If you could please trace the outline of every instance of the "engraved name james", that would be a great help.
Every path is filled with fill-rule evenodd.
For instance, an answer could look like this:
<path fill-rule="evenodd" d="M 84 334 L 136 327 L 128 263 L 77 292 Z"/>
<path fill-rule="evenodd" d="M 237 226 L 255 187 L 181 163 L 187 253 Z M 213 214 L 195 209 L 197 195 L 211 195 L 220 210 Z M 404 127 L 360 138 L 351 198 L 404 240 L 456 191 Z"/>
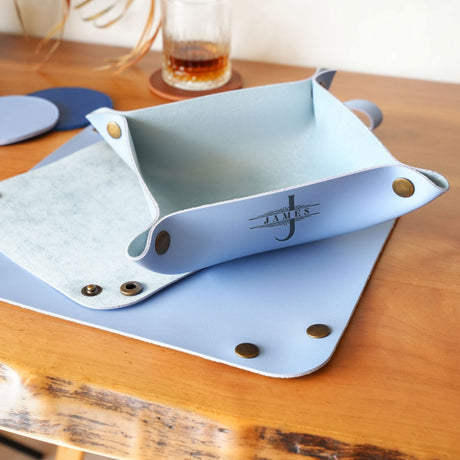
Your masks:
<path fill-rule="evenodd" d="M 310 217 L 320 213 L 318 210 L 319 203 L 304 205 L 295 205 L 295 195 L 288 195 L 288 206 L 277 210 L 270 211 L 248 220 L 252 221 L 261 220 L 257 225 L 250 227 L 250 229 L 263 228 L 271 228 L 285 225 L 285 226 L 289 225 L 289 230 L 288 235 L 284 238 L 279 238 L 275 237 L 276 240 L 281 241 L 287 241 L 294 235 L 296 227 L 296 223 Z"/>

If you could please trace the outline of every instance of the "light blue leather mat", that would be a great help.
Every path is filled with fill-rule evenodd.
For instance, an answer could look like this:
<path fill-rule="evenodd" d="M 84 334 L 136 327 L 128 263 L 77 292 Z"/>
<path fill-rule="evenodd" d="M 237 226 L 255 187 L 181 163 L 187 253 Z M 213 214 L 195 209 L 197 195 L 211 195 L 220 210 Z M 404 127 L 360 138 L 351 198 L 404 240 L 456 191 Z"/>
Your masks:
<path fill-rule="evenodd" d="M 265 375 L 276 377 L 294 377 L 314 372 L 329 361 L 346 327 L 394 223 L 390 221 L 367 229 L 341 236 L 236 260 L 205 269 L 182 280 L 134 306 L 112 310 L 94 310 L 82 307 L 0 254 L 0 298 L 13 304 L 47 314 L 182 351 Z M 100 139 L 88 128 L 47 160 L 55 160 Z M 236 345 L 245 341 L 259 346 L 260 354 L 251 360 L 240 357 L 234 351 Z M 321 339 L 309 337 L 305 331 L 311 324 L 324 323 L 331 328 L 331 335 Z"/>
<path fill-rule="evenodd" d="M 393 226 L 393 222 L 387 222 L 365 230 L 329 239 L 235 260 L 200 271 L 134 306 L 111 310 L 93 310 L 81 306 L 0 255 L 0 299 L 40 312 L 186 352 L 226 364 L 273 377 L 294 377 L 310 373 L 322 367 L 331 357 L 348 323 L 383 246 Z M 246 341 L 259 346 L 260 354 L 255 358 L 245 360 L 234 353 L 235 346 Z M 305 333 L 308 326 L 318 323 L 326 324 L 332 331 L 328 337 L 320 339 L 311 338 Z"/>

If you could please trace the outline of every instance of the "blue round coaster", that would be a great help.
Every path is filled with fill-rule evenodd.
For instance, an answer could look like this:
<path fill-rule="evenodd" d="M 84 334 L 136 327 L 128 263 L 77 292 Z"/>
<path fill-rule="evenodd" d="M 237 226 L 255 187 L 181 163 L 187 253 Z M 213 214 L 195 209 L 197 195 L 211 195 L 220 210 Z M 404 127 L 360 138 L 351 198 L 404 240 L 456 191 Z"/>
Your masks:
<path fill-rule="evenodd" d="M 44 133 L 52 129 L 57 123 L 59 116 L 59 111 L 55 104 L 51 102 L 38 97 L 18 95 L 0 96 L 0 145 L 5 145 L 18 142 Z"/>
<path fill-rule="evenodd" d="M 60 112 L 59 121 L 55 128 L 57 130 L 68 130 L 80 128 L 88 125 L 89 121 L 86 119 L 86 115 L 94 110 L 103 107 L 113 108 L 113 104 L 111 98 L 107 95 L 98 91 L 86 88 L 76 87 L 57 87 L 38 91 L 30 94 L 32 96 L 40 97 L 52 102 L 58 107 Z"/>

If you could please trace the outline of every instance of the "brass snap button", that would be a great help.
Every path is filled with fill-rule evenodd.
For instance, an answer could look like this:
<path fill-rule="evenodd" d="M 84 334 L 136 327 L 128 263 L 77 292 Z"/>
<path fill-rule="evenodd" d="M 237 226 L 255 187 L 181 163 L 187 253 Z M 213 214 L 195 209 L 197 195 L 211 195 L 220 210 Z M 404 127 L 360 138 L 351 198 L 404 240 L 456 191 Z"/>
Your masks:
<path fill-rule="evenodd" d="M 155 249 L 158 255 L 162 255 L 166 253 L 168 251 L 170 244 L 170 237 L 169 233 L 165 231 L 161 231 L 157 236 L 155 242 Z"/>
<path fill-rule="evenodd" d="M 81 289 L 81 293 L 85 296 L 95 296 L 101 293 L 103 289 L 102 288 L 101 286 L 94 284 L 88 284 Z"/>
<path fill-rule="evenodd" d="M 121 293 L 126 296 L 134 296 L 142 292 L 143 288 L 142 284 L 136 281 L 130 281 L 121 285 L 120 290 Z"/>
<path fill-rule="evenodd" d="M 394 192 L 399 196 L 405 198 L 412 196 L 414 194 L 415 190 L 414 184 L 408 179 L 406 178 L 398 178 L 393 181 L 392 187 Z"/>
<path fill-rule="evenodd" d="M 234 351 L 239 357 L 246 358 L 246 359 L 253 358 L 258 356 L 260 351 L 256 344 L 249 343 L 241 343 L 236 346 Z"/>
<path fill-rule="evenodd" d="M 120 126 L 115 122 L 112 121 L 107 124 L 107 131 L 110 136 L 115 139 L 116 139 L 120 138 L 122 133 L 121 130 Z"/>
<path fill-rule="evenodd" d="M 314 324 L 310 326 L 309 326 L 306 331 L 309 336 L 313 338 L 323 338 L 328 336 L 331 332 L 331 328 L 328 326 L 324 324 Z"/>

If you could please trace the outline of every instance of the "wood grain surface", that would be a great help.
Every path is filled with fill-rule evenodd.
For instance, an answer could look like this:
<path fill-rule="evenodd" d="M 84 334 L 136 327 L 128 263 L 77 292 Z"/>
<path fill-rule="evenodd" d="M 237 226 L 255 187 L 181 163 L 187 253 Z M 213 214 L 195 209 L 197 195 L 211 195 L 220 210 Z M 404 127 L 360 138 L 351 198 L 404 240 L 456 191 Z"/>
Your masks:
<path fill-rule="evenodd" d="M 400 218 L 373 273 L 350 324 L 332 360 L 323 369 L 309 376 L 289 380 L 268 378 L 175 351 L 0 303 L 0 428 L 87 451 L 128 459 L 382 459 L 451 459 L 458 458 L 460 401 L 460 287 L 460 233 L 459 204 L 460 170 L 460 86 L 448 84 L 338 72 L 330 91 L 341 100 L 364 98 L 376 102 L 384 112 L 384 122 L 375 133 L 399 161 L 445 174 L 452 189 L 437 201 Z M 53 86 L 83 86 L 109 93 L 117 109 L 126 110 L 166 103 L 148 90 L 148 78 L 159 66 L 161 56 L 152 52 L 135 67 L 118 76 L 93 70 L 107 57 L 116 56 L 126 50 L 86 44 L 64 43 L 52 61 L 39 72 L 34 71 L 34 41 L 0 34 L 0 95 L 22 94 Z M 0 180 L 24 172 L 78 132 L 74 131 L 46 134 L 34 140 L 0 148 Z M 314 69 L 238 61 L 233 64 L 242 75 L 245 87 L 308 78 Z"/>

